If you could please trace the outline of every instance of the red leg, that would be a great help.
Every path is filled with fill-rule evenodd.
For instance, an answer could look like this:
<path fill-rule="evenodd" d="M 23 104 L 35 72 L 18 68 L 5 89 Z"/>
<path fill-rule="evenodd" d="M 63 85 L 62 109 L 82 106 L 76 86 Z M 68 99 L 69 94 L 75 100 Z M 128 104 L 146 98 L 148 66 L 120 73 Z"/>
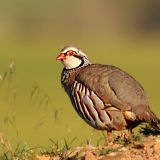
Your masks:
<path fill-rule="evenodd" d="M 108 144 L 112 144 L 113 140 L 112 133 L 112 131 L 108 131 L 107 134 L 106 142 L 107 146 Z"/>

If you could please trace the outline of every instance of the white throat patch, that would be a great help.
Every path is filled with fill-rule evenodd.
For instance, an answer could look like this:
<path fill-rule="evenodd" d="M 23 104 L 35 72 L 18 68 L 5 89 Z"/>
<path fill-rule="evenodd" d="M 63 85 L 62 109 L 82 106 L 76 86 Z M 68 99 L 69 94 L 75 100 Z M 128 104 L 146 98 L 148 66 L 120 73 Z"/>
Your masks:
<path fill-rule="evenodd" d="M 72 56 L 67 56 L 66 59 L 65 58 L 62 62 L 66 69 L 73 69 L 79 66 L 82 62 L 82 60 L 76 57 Z"/>

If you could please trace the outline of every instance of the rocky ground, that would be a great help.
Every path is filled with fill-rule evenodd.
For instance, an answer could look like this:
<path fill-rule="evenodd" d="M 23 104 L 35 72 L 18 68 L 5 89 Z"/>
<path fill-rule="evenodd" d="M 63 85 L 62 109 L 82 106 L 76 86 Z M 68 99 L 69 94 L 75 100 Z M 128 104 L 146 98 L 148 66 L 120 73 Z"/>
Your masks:
<path fill-rule="evenodd" d="M 55 152 L 47 154 L 44 154 L 36 156 L 36 160 L 63 160 L 61 159 L 70 160 L 160 160 L 160 135 L 156 136 L 150 136 L 144 137 L 140 140 L 127 143 L 123 143 L 122 141 L 116 141 L 118 142 L 111 145 L 105 146 L 100 146 L 94 147 L 90 145 L 89 145 L 85 147 L 78 147 L 74 149 L 70 150 L 68 150 L 65 152 L 59 152 L 59 154 L 55 154 Z"/>

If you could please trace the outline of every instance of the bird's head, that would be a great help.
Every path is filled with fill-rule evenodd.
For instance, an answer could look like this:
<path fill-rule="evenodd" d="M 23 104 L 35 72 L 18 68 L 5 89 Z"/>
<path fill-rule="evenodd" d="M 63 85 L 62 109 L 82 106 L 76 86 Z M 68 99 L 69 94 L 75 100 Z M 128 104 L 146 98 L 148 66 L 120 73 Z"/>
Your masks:
<path fill-rule="evenodd" d="M 65 46 L 61 51 L 61 52 L 57 57 L 56 59 L 61 61 L 66 69 L 72 69 L 77 68 L 83 66 L 85 66 L 91 63 L 89 62 L 88 58 L 85 53 L 82 52 L 82 50 L 74 46 L 70 45 L 69 46 Z"/>

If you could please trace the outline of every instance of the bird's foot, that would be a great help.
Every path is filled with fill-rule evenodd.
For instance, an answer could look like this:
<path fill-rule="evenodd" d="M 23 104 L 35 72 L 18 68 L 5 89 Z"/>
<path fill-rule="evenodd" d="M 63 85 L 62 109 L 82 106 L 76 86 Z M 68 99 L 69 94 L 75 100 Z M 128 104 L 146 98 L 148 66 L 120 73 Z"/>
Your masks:
<path fill-rule="evenodd" d="M 108 146 L 112 145 L 113 143 L 112 131 L 108 131 L 107 134 L 106 138 L 105 145 Z"/>
<path fill-rule="evenodd" d="M 114 141 L 116 143 L 126 145 L 132 143 L 131 140 L 132 142 L 131 136 L 128 134 L 124 132 L 122 133 L 115 138 Z"/>

